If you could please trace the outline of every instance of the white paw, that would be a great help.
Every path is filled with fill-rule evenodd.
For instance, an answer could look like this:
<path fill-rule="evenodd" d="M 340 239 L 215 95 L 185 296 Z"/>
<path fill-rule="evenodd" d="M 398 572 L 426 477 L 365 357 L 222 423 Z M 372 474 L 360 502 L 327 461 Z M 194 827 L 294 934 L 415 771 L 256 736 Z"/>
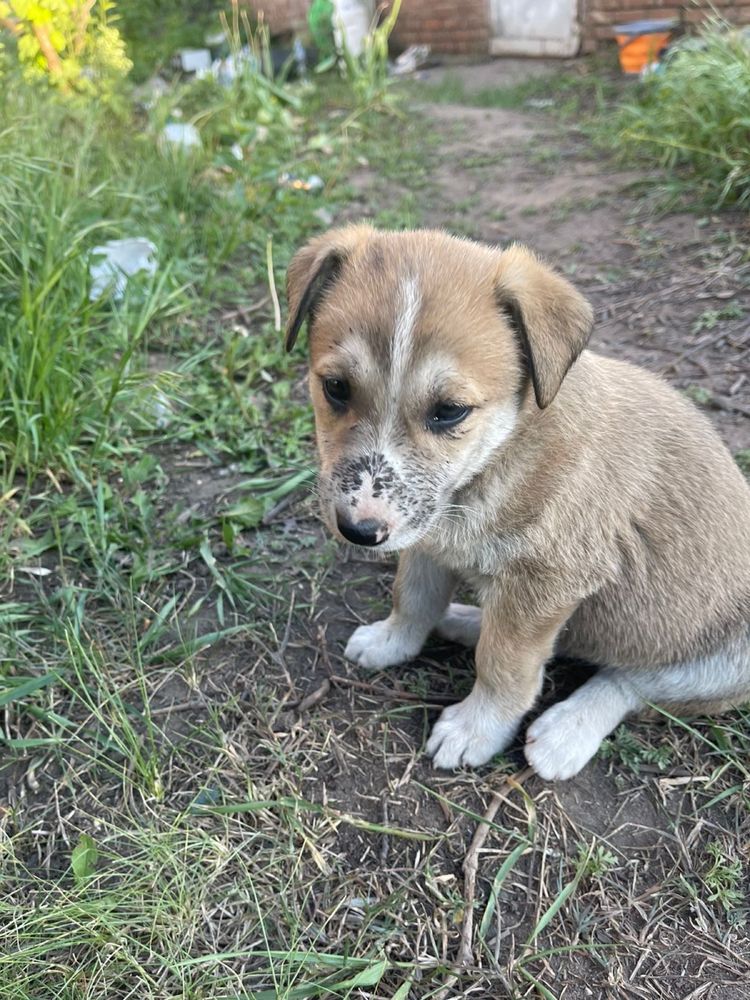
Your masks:
<path fill-rule="evenodd" d="M 397 665 L 416 657 L 422 649 L 426 636 L 422 633 L 389 618 L 372 624 L 358 627 L 348 641 L 344 654 L 347 659 L 367 669 L 375 670 Z"/>
<path fill-rule="evenodd" d="M 480 607 L 451 603 L 436 628 L 436 633 L 443 638 L 472 648 L 476 646 L 478 642 L 481 628 L 482 613 Z"/>
<path fill-rule="evenodd" d="M 520 725 L 520 719 L 513 721 L 503 717 L 498 711 L 494 701 L 475 687 L 471 694 L 461 702 L 444 709 L 439 720 L 434 726 L 425 750 L 433 759 L 433 766 L 444 769 L 453 769 L 462 765 L 476 767 L 484 763 L 509 745 Z"/>
<path fill-rule="evenodd" d="M 603 738 L 583 711 L 562 701 L 552 706 L 529 726 L 526 736 L 525 756 L 538 775 L 546 780 L 566 780 L 577 774 L 595 754 Z"/>

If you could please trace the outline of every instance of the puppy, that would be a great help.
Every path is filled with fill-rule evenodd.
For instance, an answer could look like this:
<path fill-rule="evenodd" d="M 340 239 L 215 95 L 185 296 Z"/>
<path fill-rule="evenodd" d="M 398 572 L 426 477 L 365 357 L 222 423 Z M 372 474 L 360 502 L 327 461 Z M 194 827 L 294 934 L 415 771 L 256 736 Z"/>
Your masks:
<path fill-rule="evenodd" d="M 431 632 L 476 648 L 476 681 L 468 698 L 444 710 L 426 746 L 437 768 L 480 765 L 510 744 L 541 690 L 544 665 L 556 652 L 598 664 L 600 671 L 568 698 L 545 711 L 526 731 L 527 761 L 547 780 L 575 776 L 624 717 L 655 704 L 675 712 L 718 710 L 750 698 L 750 488 L 710 424 L 680 395 L 646 371 L 584 350 L 592 325 L 592 308 L 572 286 L 520 245 L 501 251 L 434 231 L 388 233 L 353 225 L 315 239 L 297 253 L 289 266 L 287 348 L 292 349 L 304 321 L 309 320 L 310 386 L 315 413 L 323 516 L 333 532 L 355 545 L 401 552 L 390 617 L 356 629 L 345 650 L 348 660 L 378 670 L 415 658 Z M 458 582 L 471 585 L 481 607 L 450 603 Z"/>

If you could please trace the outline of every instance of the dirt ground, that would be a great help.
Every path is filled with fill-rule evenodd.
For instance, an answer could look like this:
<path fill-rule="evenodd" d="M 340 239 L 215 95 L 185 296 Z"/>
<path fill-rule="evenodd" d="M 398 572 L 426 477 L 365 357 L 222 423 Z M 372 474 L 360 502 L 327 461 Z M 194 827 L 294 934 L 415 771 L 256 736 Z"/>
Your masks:
<path fill-rule="evenodd" d="M 298 950 L 306 947 L 353 955 L 382 955 L 404 972 L 336 995 L 376 998 L 535 997 L 557 1000 L 746 1000 L 750 995 L 749 873 L 750 817 L 747 775 L 734 761 L 749 750 L 747 718 L 735 714 L 689 724 L 635 722 L 616 735 L 576 779 L 551 786 L 527 772 L 519 744 L 502 759 L 473 772 L 435 772 L 421 750 L 441 707 L 461 698 L 471 688 L 471 656 L 434 641 L 419 660 L 393 672 L 365 676 L 342 658 L 343 644 L 356 625 L 385 615 L 396 563 L 347 557 L 328 539 L 305 489 L 284 502 L 248 540 L 253 558 L 271 566 L 286 606 L 281 625 L 268 625 L 263 643 L 238 634 L 202 655 L 191 678 L 171 673 L 152 690 L 152 704 L 164 734 L 177 742 L 212 717 L 219 717 L 224 742 L 171 774 L 170 797 L 186 803 L 221 771 L 227 794 L 266 800 L 294 796 L 323 805 L 345 819 L 320 827 L 317 841 L 306 841 L 282 903 L 297 914 Z M 595 150 L 575 125 L 562 122 L 550 109 L 499 110 L 421 101 L 419 127 L 440 139 L 426 151 L 428 183 L 388 178 L 366 164 L 350 179 L 357 196 L 335 219 L 378 218 L 409 198 L 416 221 L 493 242 L 523 241 L 556 265 L 593 301 L 597 318 L 593 348 L 643 365 L 689 393 L 704 407 L 734 454 L 750 447 L 750 224 L 747 215 L 661 211 L 657 177 L 624 170 Z M 162 457 L 173 501 L 180 498 L 197 513 L 215 511 L 239 477 L 181 453 Z M 474 901 L 464 867 L 479 821 L 497 792 L 499 806 L 479 854 Z M 240 903 L 219 901 L 215 949 L 231 951 L 244 915 Z M 585 667 L 554 664 L 541 703 L 546 705 L 585 678 Z M 465 71 L 469 87 L 518 73 L 494 64 Z M 463 943 L 470 908 L 475 924 L 466 965 L 453 969 Z M 278 948 L 276 924 L 268 917 L 265 945 Z"/>
<path fill-rule="evenodd" d="M 466 692 L 471 681 L 470 658 L 438 645 L 416 663 L 387 675 L 363 677 L 341 658 L 342 643 L 356 624 L 385 612 L 394 565 L 336 561 L 306 614 L 294 613 L 285 653 L 293 701 L 315 692 L 321 699 L 289 727 L 289 738 L 303 745 L 310 722 L 327 748 L 302 780 L 307 794 L 380 822 L 449 834 L 436 848 L 423 849 L 394 837 L 377 842 L 358 832 L 340 843 L 356 895 L 387 911 L 398 923 L 390 954 L 455 959 L 463 924 L 464 859 L 480 815 L 496 788 L 509 793 L 479 859 L 478 922 L 497 872 L 529 823 L 533 828 L 528 846 L 504 883 L 471 968 L 447 986 L 446 996 L 550 995 L 566 1000 L 588 997 L 740 1000 L 750 996 L 750 940 L 741 914 L 726 912 L 699 887 L 711 857 L 707 844 L 720 843 L 727 859 L 745 856 L 750 832 L 745 794 L 706 806 L 724 786 L 717 776 L 719 761 L 694 735 L 677 726 L 639 723 L 572 781 L 552 786 L 527 776 L 523 791 L 504 785 L 505 768 L 486 767 L 474 774 L 437 774 L 418 751 L 441 705 Z M 747 216 L 659 211 L 655 178 L 622 170 L 596 152 L 574 126 L 562 125 L 551 112 L 483 109 L 447 104 L 422 104 L 423 125 L 441 137 L 429 167 L 433 188 L 415 202 L 422 222 L 493 242 L 521 241 L 535 248 L 568 275 L 596 306 L 595 350 L 644 365 L 702 402 L 733 453 L 750 446 L 750 266 Z M 360 198 L 345 217 L 375 216 L 409 192 L 363 167 L 354 180 Z M 575 876 L 575 858 L 591 846 L 602 866 L 584 864 L 572 898 L 538 936 L 539 919 Z M 553 667 L 546 702 L 583 675 Z M 520 749 L 509 754 L 511 771 L 524 768 Z M 396 916 L 388 903 L 401 887 L 405 895 Z M 524 956 L 550 950 L 528 966 Z"/>

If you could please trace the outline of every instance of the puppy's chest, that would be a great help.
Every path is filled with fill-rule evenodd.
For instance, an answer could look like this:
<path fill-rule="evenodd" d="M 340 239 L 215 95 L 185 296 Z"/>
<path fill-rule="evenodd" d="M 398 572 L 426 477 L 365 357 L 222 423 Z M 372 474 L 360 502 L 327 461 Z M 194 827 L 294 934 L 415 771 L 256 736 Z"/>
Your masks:
<path fill-rule="evenodd" d="M 421 544 L 437 563 L 449 569 L 478 590 L 490 580 L 512 571 L 513 564 L 523 555 L 526 546 L 523 538 L 515 533 L 494 531 L 473 521 L 466 522 L 444 522 Z"/>

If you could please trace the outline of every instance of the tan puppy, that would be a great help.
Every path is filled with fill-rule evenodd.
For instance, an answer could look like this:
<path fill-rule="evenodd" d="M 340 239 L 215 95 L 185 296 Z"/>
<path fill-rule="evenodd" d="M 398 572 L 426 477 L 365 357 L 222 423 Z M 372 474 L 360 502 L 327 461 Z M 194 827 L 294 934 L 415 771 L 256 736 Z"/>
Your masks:
<path fill-rule="evenodd" d="M 478 766 L 509 745 L 540 692 L 544 665 L 556 651 L 601 665 L 599 673 L 527 729 L 526 757 L 544 779 L 565 779 L 577 773 L 595 753 L 601 741 L 625 716 L 654 703 L 678 711 L 725 707 L 750 698 L 750 488 L 708 421 L 676 392 L 643 370 L 584 351 L 592 324 L 592 309 L 576 290 L 520 246 L 501 251 L 432 231 L 388 233 L 358 226 L 332 231 L 298 251 L 289 268 L 287 348 L 291 349 L 306 318 L 310 320 L 311 390 L 316 419 L 323 515 L 333 531 L 356 544 L 401 553 L 390 618 L 355 630 L 345 656 L 366 668 L 382 669 L 417 657 L 431 630 L 476 648 L 476 682 L 469 697 L 444 711 L 426 746 L 437 767 Z M 449 603 L 459 580 L 473 586 L 482 609 Z"/>

